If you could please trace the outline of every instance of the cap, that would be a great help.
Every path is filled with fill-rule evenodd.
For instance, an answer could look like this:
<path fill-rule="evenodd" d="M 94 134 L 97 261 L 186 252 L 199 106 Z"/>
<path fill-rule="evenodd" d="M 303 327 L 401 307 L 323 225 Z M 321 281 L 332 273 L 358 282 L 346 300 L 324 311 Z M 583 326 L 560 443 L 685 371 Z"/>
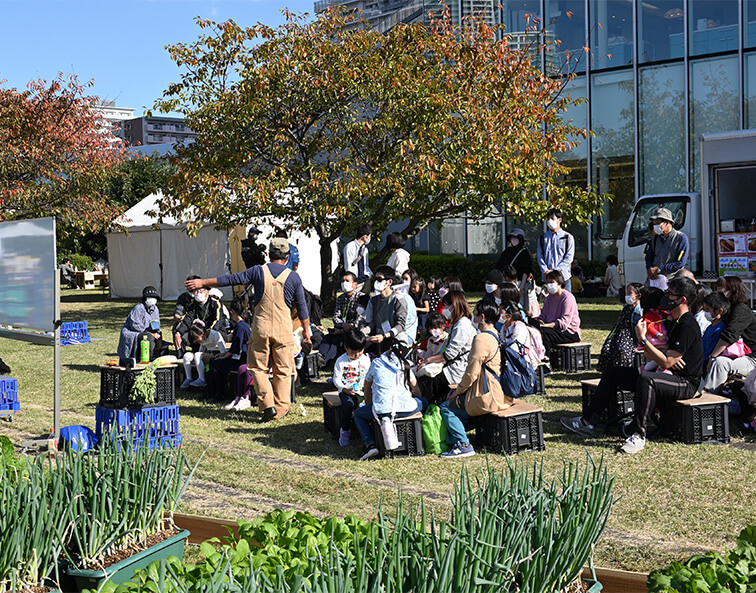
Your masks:
<path fill-rule="evenodd" d="M 503 284 L 504 282 L 503 274 L 497 269 L 493 269 L 486 274 L 485 279 L 486 282 L 494 284 L 499 285 Z"/>
<path fill-rule="evenodd" d="M 522 229 L 518 228 L 514 228 L 508 233 L 507 238 L 514 236 L 520 238 L 520 240 L 524 242 L 525 236 L 524 232 Z"/>
<path fill-rule="evenodd" d="M 289 244 L 287 239 L 281 238 L 272 238 L 269 247 L 270 251 L 274 250 L 282 253 L 289 254 Z"/>
<path fill-rule="evenodd" d="M 250 226 L 248 230 L 248 235 L 251 234 L 260 234 L 260 229 L 254 224 Z"/>
<path fill-rule="evenodd" d="M 674 219 L 670 210 L 666 208 L 658 208 L 650 214 L 649 219 L 651 220 L 656 219 L 660 219 L 665 220 L 670 222 L 674 222 Z"/>
<path fill-rule="evenodd" d="M 146 286 L 142 292 L 142 298 L 154 298 L 161 299 L 157 290 L 154 286 Z"/>

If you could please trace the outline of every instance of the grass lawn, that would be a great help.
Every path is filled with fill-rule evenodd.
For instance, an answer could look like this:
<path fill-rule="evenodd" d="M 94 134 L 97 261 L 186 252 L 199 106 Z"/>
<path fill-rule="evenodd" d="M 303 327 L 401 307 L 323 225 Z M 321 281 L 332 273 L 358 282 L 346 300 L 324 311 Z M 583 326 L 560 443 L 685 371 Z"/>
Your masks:
<path fill-rule="evenodd" d="M 298 390 L 298 401 L 287 418 L 271 424 L 260 424 L 256 412 L 231 413 L 218 406 L 198 402 L 193 391 L 179 391 L 180 423 L 186 451 L 193 460 L 205 452 L 182 508 L 186 512 L 231 518 L 256 516 L 275 507 L 307 509 L 319 515 L 352 513 L 365 518 L 374 517 L 380 500 L 391 507 L 400 486 L 411 500 L 424 496 L 429 506 L 441 514 L 448 511 L 448 492 L 463 466 L 460 460 L 442 460 L 434 456 L 359 463 L 357 459 L 361 446 L 356 439 L 349 448 L 341 448 L 323 429 L 320 393 L 326 389 L 325 379 Z M 651 441 L 640 455 L 628 456 L 616 453 L 620 438 L 603 436 L 586 440 L 567 433 L 559 423 L 559 417 L 580 413 L 580 379 L 598 376 L 597 372 L 578 375 L 554 374 L 546 379 L 547 396 L 528 398 L 543 407 L 546 451 L 512 457 L 479 455 L 464 461 L 474 473 L 489 463 L 499 468 L 511 461 L 533 464 L 542 461 L 548 474 L 559 472 L 563 459 L 583 460 L 588 452 L 594 458 L 604 457 L 615 479 L 617 501 L 597 551 L 597 562 L 600 566 L 646 571 L 704 548 L 720 550 L 732 545 L 741 528 L 756 521 L 756 438 L 734 434 L 730 446 L 691 446 L 664 440 Z M 62 291 L 63 321 L 89 321 L 91 344 L 62 347 L 62 425 L 84 424 L 94 428 L 94 411 L 99 398 L 99 365 L 115 355 L 120 328 L 134 301 L 107 301 L 99 291 Z M 11 366 L 18 381 L 22 411 L 10 422 L 0 422 L 0 432 L 16 442 L 48 432 L 52 425 L 52 349 L 0 338 L 0 356 Z M 604 300 L 580 302 L 584 340 L 591 342 L 595 356 L 619 312 L 620 305 Z M 168 327 L 173 303 L 162 304 L 163 327 Z"/>

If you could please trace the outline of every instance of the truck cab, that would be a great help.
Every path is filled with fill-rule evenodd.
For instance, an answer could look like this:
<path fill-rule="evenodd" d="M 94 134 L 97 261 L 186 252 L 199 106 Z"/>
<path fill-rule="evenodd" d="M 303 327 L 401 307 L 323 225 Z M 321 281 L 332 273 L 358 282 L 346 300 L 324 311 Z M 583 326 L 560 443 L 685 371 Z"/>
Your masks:
<path fill-rule="evenodd" d="M 650 215 L 658 208 L 668 208 L 674 219 L 673 226 L 687 235 L 690 241 L 690 250 L 687 268 L 699 274 L 702 268 L 702 257 L 698 231 L 701 227 L 701 197 L 699 193 L 675 193 L 642 196 L 637 201 L 629 217 L 622 237 L 618 242 L 618 251 L 620 282 L 624 285 L 633 282 L 645 283 L 647 276 L 645 258 L 646 245 L 653 235 L 649 222 Z"/>

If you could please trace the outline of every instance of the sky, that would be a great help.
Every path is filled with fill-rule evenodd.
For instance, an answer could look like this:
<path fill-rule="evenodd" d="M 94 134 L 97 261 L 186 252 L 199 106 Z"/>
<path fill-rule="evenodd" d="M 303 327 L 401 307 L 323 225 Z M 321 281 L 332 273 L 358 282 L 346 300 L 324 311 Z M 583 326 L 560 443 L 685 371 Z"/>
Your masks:
<path fill-rule="evenodd" d="M 135 116 L 141 116 L 171 83 L 179 80 L 179 70 L 171 60 L 164 46 L 180 42 L 190 43 L 199 36 L 200 30 L 195 23 L 196 16 L 220 22 L 231 19 L 243 26 L 251 26 L 258 22 L 272 26 L 284 23 L 282 9 L 287 8 L 291 11 L 313 13 L 313 0 L 0 0 L 0 87 L 24 89 L 29 81 L 41 78 L 52 80 L 59 72 L 78 75 L 80 83 L 94 80 L 94 85 L 87 94 L 99 96 L 101 100 L 114 100 L 119 107 L 135 108 Z"/>

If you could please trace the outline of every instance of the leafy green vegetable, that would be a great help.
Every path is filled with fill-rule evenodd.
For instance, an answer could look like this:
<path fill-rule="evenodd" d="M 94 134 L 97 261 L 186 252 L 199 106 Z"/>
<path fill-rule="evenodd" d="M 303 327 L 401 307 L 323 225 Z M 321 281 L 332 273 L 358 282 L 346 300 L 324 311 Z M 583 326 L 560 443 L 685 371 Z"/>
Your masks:
<path fill-rule="evenodd" d="M 129 396 L 132 401 L 153 404 L 155 401 L 155 394 L 157 382 L 155 374 L 155 370 L 159 364 L 157 360 L 150 363 L 139 373 L 135 377 L 130 392 Z"/>

